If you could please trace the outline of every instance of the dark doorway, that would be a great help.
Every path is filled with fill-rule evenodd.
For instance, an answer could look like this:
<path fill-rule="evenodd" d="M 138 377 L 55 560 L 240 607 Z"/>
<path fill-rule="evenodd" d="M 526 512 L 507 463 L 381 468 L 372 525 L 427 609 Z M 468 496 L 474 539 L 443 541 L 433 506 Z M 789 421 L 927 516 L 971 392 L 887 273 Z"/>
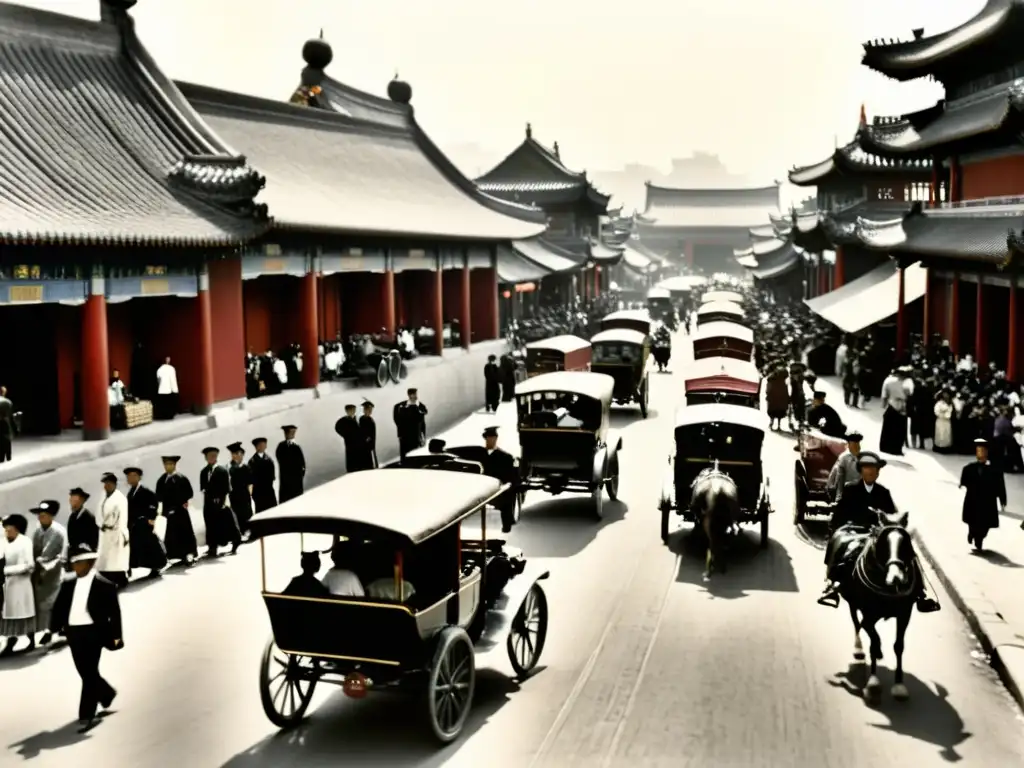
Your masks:
<path fill-rule="evenodd" d="M 0 320 L 7 331 L 4 335 L 4 349 L 0 361 L 0 386 L 7 387 L 7 397 L 12 401 L 15 411 L 23 413 L 21 424 L 22 434 L 35 435 L 59 434 L 61 430 L 59 405 L 55 306 L 42 305 L 0 307 Z"/>

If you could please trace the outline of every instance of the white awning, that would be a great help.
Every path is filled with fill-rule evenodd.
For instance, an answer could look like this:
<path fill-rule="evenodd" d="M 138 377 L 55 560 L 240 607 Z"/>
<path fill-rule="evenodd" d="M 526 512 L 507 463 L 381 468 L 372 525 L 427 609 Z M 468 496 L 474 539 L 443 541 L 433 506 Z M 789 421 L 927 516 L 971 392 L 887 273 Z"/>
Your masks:
<path fill-rule="evenodd" d="M 866 274 L 824 295 L 804 301 L 808 307 L 817 314 L 848 333 L 855 333 L 896 314 L 899 306 L 899 275 L 895 262 L 888 261 Z M 908 304 L 924 296 L 927 285 L 927 269 L 916 263 L 904 269 L 904 303 Z"/>

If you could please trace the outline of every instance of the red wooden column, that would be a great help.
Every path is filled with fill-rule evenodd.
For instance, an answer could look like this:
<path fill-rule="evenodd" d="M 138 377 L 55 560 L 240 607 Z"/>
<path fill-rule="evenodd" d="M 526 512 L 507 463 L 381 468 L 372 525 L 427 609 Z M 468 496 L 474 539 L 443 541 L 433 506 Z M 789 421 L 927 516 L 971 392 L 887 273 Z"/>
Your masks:
<path fill-rule="evenodd" d="M 898 298 L 897 321 L 896 331 L 897 335 L 896 344 L 896 350 L 897 358 L 901 358 L 905 352 L 907 340 L 907 333 L 905 311 L 905 269 L 901 265 L 898 270 Z"/>
<path fill-rule="evenodd" d="M 950 349 L 954 355 L 959 354 L 960 348 L 959 318 L 960 280 L 958 274 L 954 274 L 951 281 L 950 290 L 950 296 L 947 319 L 948 325 L 948 337 Z"/>
<path fill-rule="evenodd" d="M 599 265 L 595 265 L 593 269 L 593 295 L 596 300 L 601 294 L 601 268 Z"/>
<path fill-rule="evenodd" d="M 819 257 L 818 291 L 819 295 L 823 295 L 829 292 L 829 271 L 828 266 L 824 261 L 822 257 Z"/>
<path fill-rule="evenodd" d="M 211 412 L 214 401 L 213 338 L 212 329 L 212 312 L 210 294 L 210 284 L 208 267 L 205 263 L 200 269 L 198 276 L 198 289 L 195 306 L 197 315 L 196 332 L 196 364 L 198 368 L 198 393 L 193 407 L 197 413 L 204 415 Z"/>
<path fill-rule="evenodd" d="M 382 293 L 381 298 L 384 311 L 384 329 L 386 334 L 390 337 L 394 337 L 396 330 L 396 313 L 395 290 L 394 274 L 389 256 L 389 261 L 382 279 Z"/>
<path fill-rule="evenodd" d="M 104 278 L 102 268 L 95 267 L 88 288 L 88 295 L 82 311 L 81 362 L 80 392 L 83 426 L 83 439 L 88 440 L 104 440 L 110 436 L 110 413 L 108 397 L 109 371 L 109 348 Z"/>
<path fill-rule="evenodd" d="M 488 305 L 487 319 L 489 327 L 485 329 L 485 338 L 489 340 L 496 340 L 501 337 L 500 312 L 498 297 L 499 286 L 497 264 L 497 248 L 495 245 L 491 250 L 491 266 L 487 273 L 488 277 L 486 293 Z M 516 297 L 521 303 L 521 293 Z"/>
<path fill-rule="evenodd" d="M 319 383 L 319 348 L 318 267 L 315 257 L 310 257 L 310 262 L 306 273 L 302 278 L 299 300 L 300 326 L 300 348 L 303 358 L 303 369 L 301 373 L 302 387 L 307 388 L 315 388 Z"/>
<path fill-rule="evenodd" d="M 1018 309 L 1018 287 L 1016 274 L 1010 273 L 1011 283 L 1009 297 L 1009 308 L 1008 312 L 1009 318 L 1007 361 L 1007 368 L 1006 373 L 1007 379 L 1013 382 L 1017 382 L 1018 370 L 1018 336 L 1017 329 L 1019 320 Z"/>
<path fill-rule="evenodd" d="M 835 254 L 834 278 L 833 283 L 833 291 L 837 288 L 842 287 L 845 283 L 845 257 L 843 247 L 840 245 L 836 247 Z"/>
<path fill-rule="evenodd" d="M 959 202 L 959 188 L 960 180 L 959 161 L 958 157 L 954 156 L 949 159 L 950 166 L 949 171 L 949 179 L 948 202 Z"/>
<path fill-rule="evenodd" d="M 931 332 L 932 292 L 933 289 L 931 273 L 926 269 L 926 280 L 925 291 L 923 299 L 923 314 L 922 337 L 923 342 L 927 348 L 930 341 Z"/>
<path fill-rule="evenodd" d="M 464 260 L 460 275 L 460 318 L 461 344 L 464 349 L 470 349 L 472 342 L 471 291 L 471 275 L 468 248 L 464 253 Z"/>
<path fill-rule="evenodd" d="M 984 310 L 985 296 L 985 288 L 982 276 L 978 274 L 977 292 L 974 354 L 976 363 L 980 369 L 988 364 L 987 314 Z"/>
<path fill-rule="evenodd" d="M 443 355 L 444 345 L 443 281 L 443 274 L 442 265 L 439 260 L 435 270 L 428 274 L 429 283 L 428 290 L 431 321 L 434 329 L 434 353 L 439 356 Z"/>

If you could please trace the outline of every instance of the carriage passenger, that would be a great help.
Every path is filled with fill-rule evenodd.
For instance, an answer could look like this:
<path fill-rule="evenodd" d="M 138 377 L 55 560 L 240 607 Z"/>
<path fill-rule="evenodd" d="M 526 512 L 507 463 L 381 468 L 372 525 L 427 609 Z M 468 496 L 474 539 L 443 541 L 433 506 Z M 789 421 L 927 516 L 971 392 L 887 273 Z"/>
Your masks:
<path fill-rule="evenodd" d="M 812 406 L 807 415 L 807 420 L 809 425 L 820 430 L 824 434 L 830 437 L 842 437 L 846 432 L 846 428 L 837 412 L 825 402 L 826 396 L 825 391 L 815 390 L 812 396 Z"/>
<path fill-rule="evenodd" d="M 355 571 L 349 568 L 356 554 L 355 546 L 350 541 L 340 541 L 335 543 L 331 553 L 333 565 L 323 577 L 322 582 L 332 596 L 357 597 L 366 595 L 363 583 Z"/>
<path fill-rule="evenodd" d="M 852 432 L 846 435 L 847 449 L 839 456 L 830 473 L 827 483 L 827 487 L 836 503 L 840 500 L 843 490 L 847 484 L 857 482 L 860 478 L 860 474 L 857 468 L 857 462 L 861 452 L 861 442 L 864 436 L 857 432 Z"/>
<path fill-rule="evenodd" d="M 290 581 L 282 594 L 301 597 L 327 597 L 330 593 L 328 589 L 316 576 L 321 567 L 321 560 L 318 552 L 302 552 L 300 561 L 301 573 Z"/>

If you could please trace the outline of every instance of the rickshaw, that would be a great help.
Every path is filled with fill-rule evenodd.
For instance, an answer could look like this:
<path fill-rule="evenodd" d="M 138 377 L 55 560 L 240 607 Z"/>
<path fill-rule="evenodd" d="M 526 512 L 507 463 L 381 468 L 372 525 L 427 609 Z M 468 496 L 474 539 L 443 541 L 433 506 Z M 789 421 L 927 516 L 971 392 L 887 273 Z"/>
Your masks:
<path fill-rule="evenodd" d="M 591 359 L 591 346 L 589 341 L 572 335 L 562 335 L 533 342 L 526 345 L 526 378 L 546 373 L 565 371 L 574 371 L 583 372 L 589 370 Z"/>
<path fill-rule="evenodd" d="M 671 359 L 672 349 L 672 333 L 668 325 L 659 322 L 653 330 L 651 335 L 652 355 L 657 365 L 660 372 L 666 372 L 669 363 Z"/>
<path fill-rule="evenodd" d="M 644 419 L 648 416 L 650 352 L 651 338 L 647 334 L 629 328 L 614 327 L 600 332 L 591 338 L 592 355 L 591 372 L 610 375 L 614 380 L 613 401 L 620 406 L 636 402 Z"/>
<path fill-rule="evenodd" d="M 721 322 L 709 322 L 700 326 L 692 337 L 693 357 L 697 360 L 713 357 L 726 357 L 750 362 L 754 355 L 754 335 L 752 330 L 736 323 L 720 321 Z"/>
<path fill-rule="evenodd" d="M 521 491 L 540 490 L 555 495 L 567 492 L 592 494 L 596 519 L 602 518 L 604 490 L 613 501 L 618 497 L 619 475 L 618 453 L 622 447 L 622 439 L 609 436 L 609 417 L 615 382 L 612 377 L 598 373 L 560 372 L 536 376 L 517 388 L 516 396 L 520 453 Z"/>
<path fill-rule="evenodd" d="M 687 366 L 684 383 L 687 406 L 714 403 L 738 405 L 757 409 L 760 405 L 760 374 L 757 368 L 752 362 L 723 357 L 699 359 Z"/>
<path fill-rule="evenodd" d="M 550 575 L 498 540 L 487 538 L 485 505 L 506 489 L 496 480 L 481 475 L 481 465 L 456 461 L 437 469 L 376 469 L 344 475 L 276 508 L 255 515 L 250 522 L 252 536 L 261 540 L 262 592 L 272 629 L 260 667 L 260 695 L 265 714 L 279 729 L 294 727 L 304 719 L 318 683 L 340 685 L 348 696 L 359 699 L 376 690 L 399 689 L 424 695 L 426 716 L 435 737 L 444 744 L 456 740 L 465 725 L 472 702 L 476 674 L 474 654 L 505 645 L 515 675 L 524 677 L 534 670 L 544 646 L 548 617 L 547 599 L 539 582 Z M 318 591 L 316 577 L 294 579 L 281 592 L 268 589 L 267 538 L 284 534 L 299 534 L 299 545 L 304 551 L 311 536 L 334 538 L 332 548 L 353 554 L 354 562 L 340 567 L 382 577 L 365 585 L 368 596 L 336 596 Z M 463 522 L 480 512 L 480 538 L 463 537 Z M 400 487 L 402 503 L 382 503 L 381 488 Z"/>
<path fill-rule="evenodd" d="M 606 315 L 600 322 L 600 331 L 606 331 L 614 329 L 630 329 L 649 337 L 653 320 L 647 310 L 621 310 Z"/>
<path fill-rule="evenodd" d="M 769 422 L 764 412 L 735 405 L 707 404 L 679 408 L 675 430 L 675 453 L 669 460 L 669 468 L 660 496 L 661 536 L 663 542 L 668 543 L 670 517 L 673 511 L 686 522 L 696 525 L 700 523 L 691 507 L 691 488 L 702 470 L 717 467 L 733 479 L 739 492 L 740 523 L 760 523 L 760 547 L 767 547 L 769 540 L 769 515 L 773 512 L 769 496 L 769 482 L 763 471 L 761 454 L 764 438 L 769 429 Z"/>
<path fill-rule="evenodd" d="M 741 306 L 732 302 L 710 302 L 701 306 L 697 312 L 697 327 L 714 322 L 728 322 L 746 325 L 744 312 Z"/>
<path fill-rule="evenodd" d="M 801 455 L 795 460 L 794 473 L 795 489 L 794 524 L 802 524 L 808 516 L 823 516 L 831 514 L 834 501 L 833 492 L 828 489 L 827 482 L 831 471 L 841 454 L 846 450 L 847 444 L 845 439 L 826 435 L 818 430 L 805 427 L 800 428 L 797 434 L 797 443 L 793 449 Z"/>
<path fill-rule="evenodd" d="M 702 304 L 717 302 L 726 302 L 738 304 L 742 304 L 744 297 L 740 294 L 732 291 L 722 290 L 714 290 L 706 292 L 702 295 L 701 300 Z"/>

